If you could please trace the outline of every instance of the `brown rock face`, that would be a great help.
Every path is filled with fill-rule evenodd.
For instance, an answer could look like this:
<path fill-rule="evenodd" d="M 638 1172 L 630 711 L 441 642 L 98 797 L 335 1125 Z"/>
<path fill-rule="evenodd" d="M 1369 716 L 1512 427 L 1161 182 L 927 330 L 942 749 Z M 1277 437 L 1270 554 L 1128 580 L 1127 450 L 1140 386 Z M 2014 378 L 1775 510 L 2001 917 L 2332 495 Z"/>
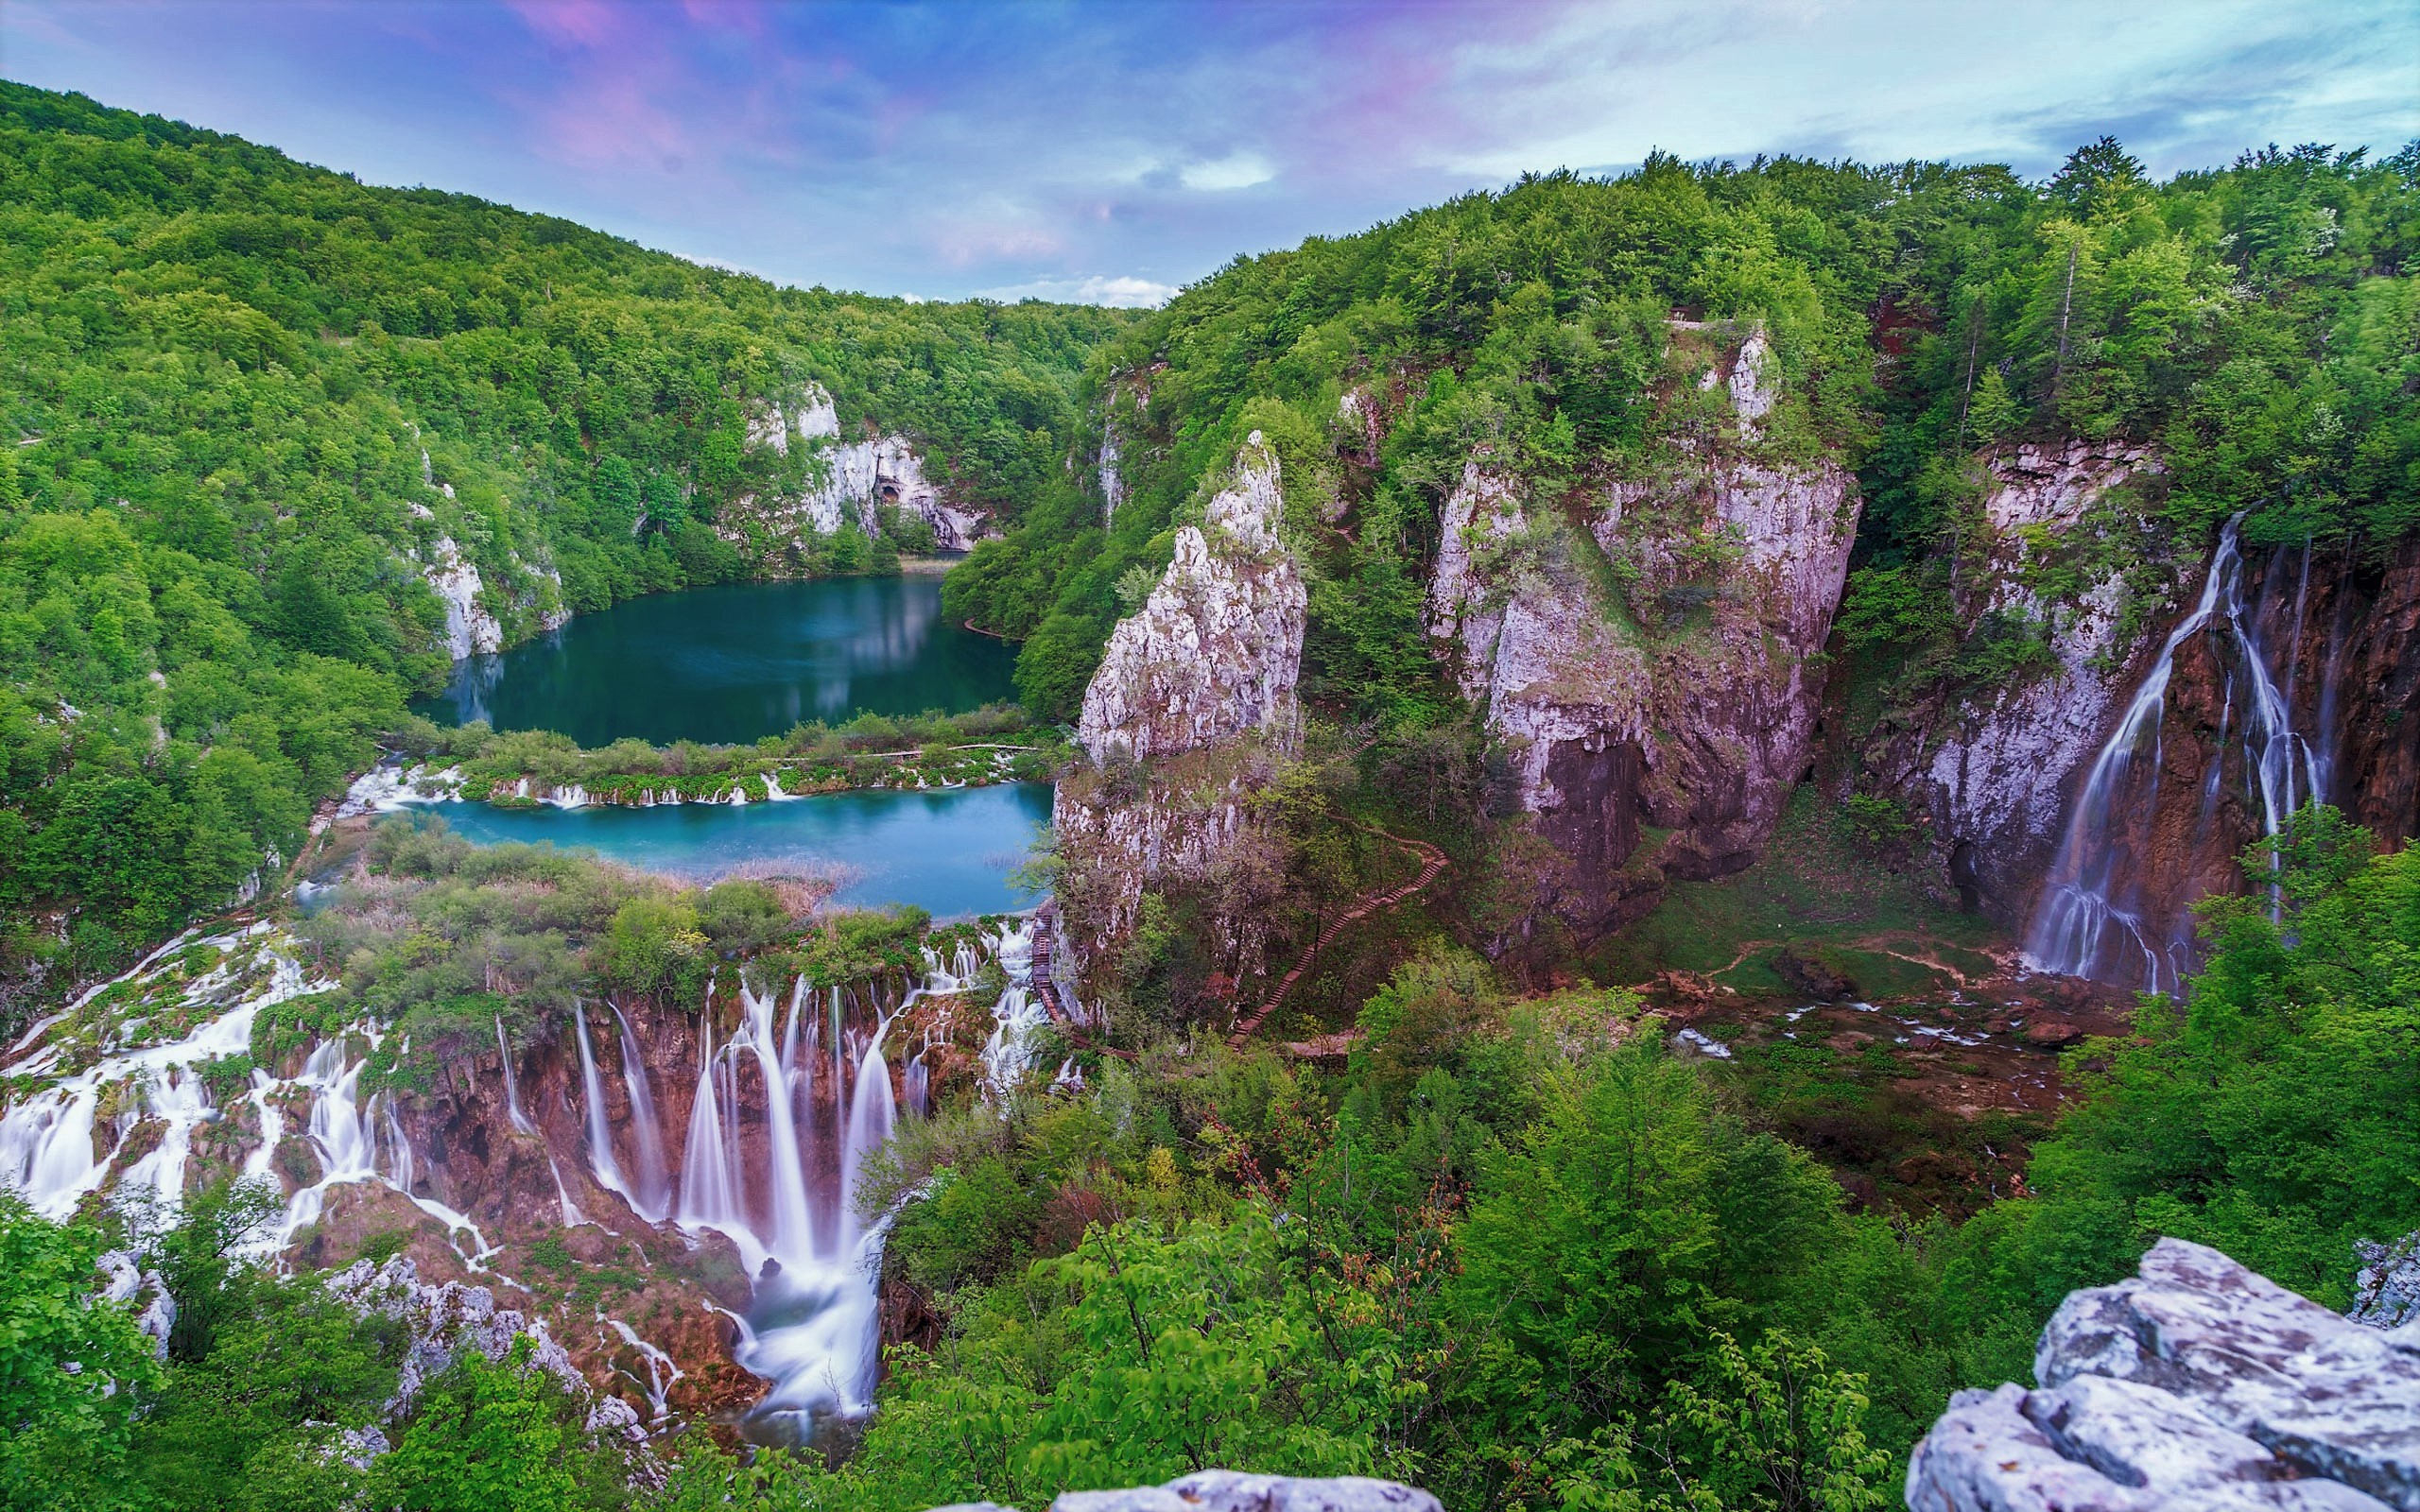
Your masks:
<path fill-rule="evenodd" d="M 1535 833 L 1556 857 L 1536 873 L 1538 900 L 1582 943 L 1644 914 L 1668 879 L 1704 880 L 1745 868 L 1760 852 L 1808 763 L 1822 679 L 1810 669 L 1837 610 L 1859 508 L 1853 479 L 1832 461 L 1782 465 L 1755 459 L 1756 423 L 1772 406 L 1759 386 L 1760 343 L 1752 337 L 1708 382 L 1726 372 L 1740 447 L 1681 446 L 1664 476 L 1612 485 L 1595 497 L 1541 502 L 1476 455 L 1445 506 L 1428 601 L 1431 646 L 1453 665 L 1465 696 L 1483 711 Z M 1639 843 L 1650 829 L 1665 832 L 1649 850 Z"/>

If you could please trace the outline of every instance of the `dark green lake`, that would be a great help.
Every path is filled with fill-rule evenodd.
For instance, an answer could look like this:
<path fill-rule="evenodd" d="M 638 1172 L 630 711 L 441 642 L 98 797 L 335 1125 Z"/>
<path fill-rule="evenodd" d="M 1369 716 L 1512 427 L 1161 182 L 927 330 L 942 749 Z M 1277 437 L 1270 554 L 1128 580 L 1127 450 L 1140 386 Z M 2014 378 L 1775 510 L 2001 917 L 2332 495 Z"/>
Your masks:
<path fill-rule="evenodd" d="M 885 578 L 846 578 L 710 588 L 632 599 L 497 655 L 465 658 L 444 692 L 414 707 L 441 724 L 484 719 L 498 730 L 549 729 L 593 747 L 628 736 L 656 742 L 747 743 L 811 719 L 838 723 L 860 713 L 894 714 L 964 711 L 1013 697 L 1014 646 L 965 630 L 942 613 L 940 575 L 915 574 Z"/>

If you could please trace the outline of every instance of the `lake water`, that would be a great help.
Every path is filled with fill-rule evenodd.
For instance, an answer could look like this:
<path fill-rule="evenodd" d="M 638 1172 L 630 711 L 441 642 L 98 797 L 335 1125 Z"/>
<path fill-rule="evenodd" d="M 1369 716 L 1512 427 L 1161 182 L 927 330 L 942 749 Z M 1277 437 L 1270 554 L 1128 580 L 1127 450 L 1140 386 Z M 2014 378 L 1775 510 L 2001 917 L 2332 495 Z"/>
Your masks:
<path fill-rule="evenodd" d="M 838 723 L 862 712 L 894 714 L 964 711 L 1013 697 L 1014 646 L 969 631 L 942 615 L 940 575 L 914 574 L 886 578 L 843 578 L 710 588 L 632 599 L 497 655 L 465 658 L 445 692 L 414 707 L 441 725 L 484 719 L 498 730 L 554 730 L 594 747 L 629 735 L 653 742 L 749 743 L 811 719 Z"/>
<path fill-rule="evenodd" d="M 742 805 L 687 804 L 645 808 L 503 809 L 476 802 L 441 804 L 435 811 L 458 833 L 477 843 L 547 841 L 647 869 L 705 878 L 752 867 L 842 868 L 847 880 L 834 901 L 848 907 L 909 902 L 942 919 L 1019 910 L 1037 901 L 1010 887 L 1006 871 L 1022 860 L 1052 808 L 1049 783 L 1027 782 L 931 792 L 868 790 Z"/>

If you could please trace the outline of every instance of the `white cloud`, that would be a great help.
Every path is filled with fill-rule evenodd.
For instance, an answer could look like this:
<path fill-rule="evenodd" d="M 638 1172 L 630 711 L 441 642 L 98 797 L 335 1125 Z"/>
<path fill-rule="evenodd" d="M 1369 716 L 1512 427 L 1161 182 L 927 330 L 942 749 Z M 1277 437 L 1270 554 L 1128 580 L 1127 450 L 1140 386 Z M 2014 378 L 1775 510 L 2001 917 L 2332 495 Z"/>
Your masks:
<path fill-rule="evenodd" d="M 1031 298 L 1060 302 L 1098 304 L 1111 307 L 1148 308 L 1163 305 L 1178 292 L 1178 286 L 1130 275 L 1115 276 L 1093 275 L 1079 279 L 1040 279 L 1018 284 L 977 291 L 979 297 L 1009 301 Z"/>
<path fill-rule="evenodd" d="M 1269 181 L 1276 176 L 1274 170 L 1265 159 L 1254 153 L 1241 152 L 1219 160 L 1189 164 L 1179 171 L 1179 180 L 1184 188 L 1197 191 L 1215 192 L 1239 190 Z"/>

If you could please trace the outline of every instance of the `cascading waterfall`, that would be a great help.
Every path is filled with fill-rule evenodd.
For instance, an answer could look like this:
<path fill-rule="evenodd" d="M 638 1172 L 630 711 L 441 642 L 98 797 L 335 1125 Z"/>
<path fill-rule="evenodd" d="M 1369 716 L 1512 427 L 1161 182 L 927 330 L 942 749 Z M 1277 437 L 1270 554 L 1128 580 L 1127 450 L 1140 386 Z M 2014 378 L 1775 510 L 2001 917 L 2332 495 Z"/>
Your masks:
<path fill-rule="evenodd" d="M 631 1108 L 631 1134 L 637 1160 L 637 1211 L 651 1223 L 664 1222 L 669 1207 L 669 1189 L 661 1127 L 655 1110 L 648 1074 L 640 1044 L 626 1015 L 617 1005 L 613 1007 L 619 1025 L 626 1090 Z"/>
<path fill-rule="evenodd" d="M 1030 926 L 928 957 L 923 978 L 820 991 L 795 981 L 786 1002 L 741 987 L 738 1025 L 718 1044 L 712 1004 L 700 1022 L 698 1078 L 677 1181 L 672 1177 L 640 1040 L 627 1012 L 614 1008 L 631 1114 L 618 1154 L 583 1005 L 575 1006 L 584 1151 L 598 1180 L 650 1216 L 669 1210 L 682 1227 L 730 1235 L 755 1277 L 755 1297 L 743 1330 L 738 1363 L 774 1383 L 753 1420 L 752 1436 L 809 1438 L 869 1409 L 880 1342 L 874 1281 L 889 1220 L 860 1213 L 869 1161 L 890 1138 L 903 1108 L 922 1113 L 929 1094 L 925 1054 L 947 1036 L 936 1020 L 910 1055 L 892 1041 L 903 1013 L 930 993 L 963 991 L 994 950 L 1030 983 Z M 207 942 L 230 949 L 251 941 L 269 981 L 176 1043 L 122 1051 L 13 1101 L 0 1115 L 0 1182 L 22 1189 L 39 1211 L 62 1218 L 107 1181 L 175 1199 L 184 1189 L 196 1126 L 221 1116 L 199 1068 L 249 1051 L 259 1011 L 287 998 L 324 990 L 255 928 Z M 467 1216 L 414 1191 L 423 1175 L 401 1102 L 362 1086 L 383 1031 L 361 1022 L 316 1041 L 290 1077 L 262 1065 L 229 1104 L 257 1118 L 261 1141 L 244 1155 L 245 1174 L 276 1180 L 280 1144 L 300 1137 L 318 1167 L 261 1246 L 280 1250 L 326 1212 L 332 1189 L 365 1182 L 389 1186 L 443 1224 L 475 1271 L 495 1251 Z M 1001 1076 L 1028 1059 L 1023 1034 L 1037 1019 L 1028 991 L 996 1011 L 986 1073 Z M 523 1105 L 511 1039 L 499 1015 L 494 1023 L 508 1115 L 515 1136 L 545 1142 L 533 1108 Z M 25 1040 L 10 1074 L 37 1079 L 58 1065 L 62 1051 Z M 648 1361 L 648 1398 L 660 1418 L 675 1370 L 631 1336 Z M 186 986 L 197 1001 L 251 966 L 249 953 Z M 766 1091 L 762 1125 L 742 1101 L 743 1065 L 752 1062 Z M 137 1125 L 165 1126 L 138 1160 L 119 1160 Z M 564 1225 L 583 1223 L 549 1149 Z M 904 1097 L 894 1098 L 890 1054 L 905 1055 Z M 766 1143 L 760 1159 L 741 1159 L 760 1136 Z"/>
<path fill-rule="evenodd" d="M 693 1229 L 713 1228 L 731 1237 L 756 1279 L 754 1300 L 740 1327 L 736 1360 L 773 1384 L 750 1419 L 752 1436 L 812 1441 L 832 1422 L 861 1417 L 870 1407 L 880 1338 L 874 1283 L 888 1219 L 866 1223 L 858 1207 L 867 1161 L 891 1137 L 898 1114 L 886 1046 L 899 1015 L 929 993 L 959 990 L 977 963 L 961 949 L 949 972 L 932 958 L 927 975 L 886 1013 L 887 991 L 873 986 L 866 1001 L 838 986 L 819 995 L 803 980 L 793 983 L 786 1015 L 777 1011 L 778 994 L 741 985 L 738 1025 L 719 1050 L 712 1043 L 712 1003 L 701 1025 L 700 1076 L 688 1130 L 680 1223 Z M 741 1109 L 735 1069 L 740 1059 L 753 1060 L 766 1091 L 766 1158 L 744 1163 L 730 1154 L 739 1146 Z M 860 1013 L 874 1021 L 864 1034 L 850 1025 Z"/>
<path fill-rule="evenodd" d="M 598 1184 L 621 1195 L 635 1211 L 644 1211 L 644 1206 L 625 1179 L 612 1145 L 610 1125 L 605 1110 L 600 1077 L 596 1070 L 584 1014 L 584 1006 L 575 1003 L 575 1029 L 582 1070 L 586 1132 L 591 1171 Z"/>
<path fill-rule="evenodd" d="M 2300 803 L 2325 797 L 2325 767 L 2292 722 L 2291 700 L 2272 672 L 2256 615 L 2243 603 L 2238 514 L 2221 532 L 2195 607 L 2171 631 L 2088 772 L 2066 825 L 2026 936 L 2026 957 L 2037 970 L 2141 985 L 2152 990 L 2174 991 L 2193 961 L 2189 919 L 2147 919 L 2141 890 L 2144 863 L 2125 841 L 2121 812 L 2155 813 L 2168 690 L 2179 647 L 2206 629 L 2225 635 L 2225 696 L 2220 738 L 2222 755 L 2238 724 L 2238 678 L 2244 681 L 2240 725 L 2248 801 L 2267 836 L 2276 834 Z M 2216 810 L 2223 761 L 2214 761 L 2202 799 L 2201 822 L 2206 826 Z M 2137 794 L 2135 771 L 2147 759 L 2149 789 Z"/>
<path fill-rule="evenodd" d="M 993 936 L 996 955 L 1011 980 L 994 1007 L 994 1028 L 982 1052 L 985 1093 L 996 1102 L 1006 1099 L 1031 1066 L 1030 1034 L 1047 1020 L 1047 1007 L 1032 985 L 1032 958 L 1035 923 L 1029 919 Z"/>
<path fill-rule="evenodd" d="M 746 1228 L 734 1188 L 732 1169 L 725 1157 L 724 1123 L 716 1085 L 717 1056 L 713 1044 L 711 1012 L 700 1021 L 700 1071 L 684 1153 L 682 1194 L 677 1221 L 684 1227 L 716 1229 L 736 1235 Z"/>

